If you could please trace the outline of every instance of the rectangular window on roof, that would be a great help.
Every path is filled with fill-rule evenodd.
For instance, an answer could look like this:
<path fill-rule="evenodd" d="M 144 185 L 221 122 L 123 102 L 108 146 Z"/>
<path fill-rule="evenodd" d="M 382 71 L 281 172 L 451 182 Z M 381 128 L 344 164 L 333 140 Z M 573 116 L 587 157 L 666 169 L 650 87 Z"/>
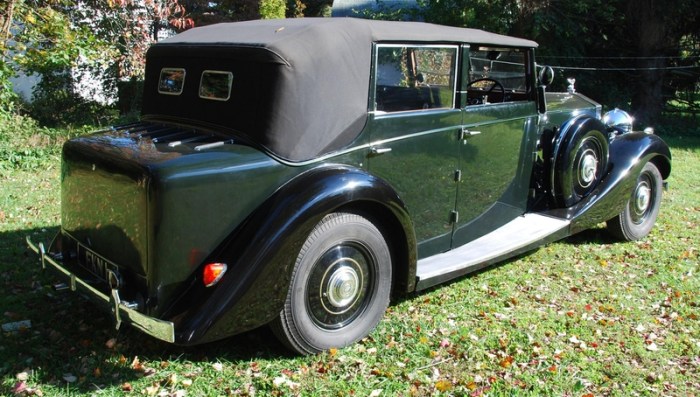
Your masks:
<path fill-rule="evenodd" d="M 161 70 L 158 87 L 158 91 L 160 94 L 171 95 L 180 95 L 183 90 L 186 72 L 185 69 L 179 68 L 163 68 Z"/>
<path fill-rule="evenodd" d="M 200 84 L 199 93 L 200 98 L 222 101 L 226 101 L 230 98 L 233 79 L 233 75 L 231 72 L 221 71 L 215 71 L 207 70 L 202 73 Z"/>
<path fill-rule="evenodd" d="M 378 45 L 376 60 L 375 92 L 376 110 L 388 112 L 452 108 L 454 104 L 457 56 L 457 46 L 426 46 Z"/>

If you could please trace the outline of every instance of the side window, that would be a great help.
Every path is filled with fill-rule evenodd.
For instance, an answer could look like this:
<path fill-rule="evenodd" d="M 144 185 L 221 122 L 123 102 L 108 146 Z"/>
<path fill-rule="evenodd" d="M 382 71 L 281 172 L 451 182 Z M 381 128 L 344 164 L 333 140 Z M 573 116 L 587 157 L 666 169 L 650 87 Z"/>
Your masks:
<path fill-rule="evenodd" d="M 158 91 L 160 94 L 171 95 L 180 95 L 183 90 L 184 82 L 186 73 L 185 69 L 179 68 L 162 68 L 160 74 L 158 87 Z"/>
<path fill-rule="evenodd" d="M 521 101 L 529 99 L 526 75 L 526 52 L 516 49 L 480 47 L 473 47 L 470 52 L 469 82 L 467 88 L 469 105 Z"/>
<path fill-rule="evenodd" d="M 205 71 L 202 73 L 199 90 L 199 94 L 200 98 L 222 101 L 226 101 L 230 98 L 233 79 L 233 75 L 231 72 L 221 71 Z"/>
<path fill-rule="evenodd" d="M 377 47 L 376 62 L 375 91 L 376 110 L 387 112 L 406 111 L 445 108 L 452 108 L 454 104 L 455 77 L 457 46 L 416 46 L 380 45 Z"/>

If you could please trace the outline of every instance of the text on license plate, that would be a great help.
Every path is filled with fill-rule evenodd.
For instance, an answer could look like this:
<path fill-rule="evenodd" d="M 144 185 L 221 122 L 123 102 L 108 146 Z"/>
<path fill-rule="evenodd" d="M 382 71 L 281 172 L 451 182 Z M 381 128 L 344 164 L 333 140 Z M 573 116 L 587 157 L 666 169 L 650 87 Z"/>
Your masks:
<path fill-rule="evenodd" d="M 114 263 L 102 257 L 98 254 L 79 243 L 78 246 L 78 258 L 80 263 L 89 271 L 103 280 L 107 280 L 107 269 L 116 269 L 117 267 Z"/>

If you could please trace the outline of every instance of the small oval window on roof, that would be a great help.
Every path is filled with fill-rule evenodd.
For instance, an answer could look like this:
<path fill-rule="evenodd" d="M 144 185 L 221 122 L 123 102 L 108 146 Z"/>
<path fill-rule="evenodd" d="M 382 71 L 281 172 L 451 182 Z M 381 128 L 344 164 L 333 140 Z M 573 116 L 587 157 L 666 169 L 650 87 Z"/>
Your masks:
<path fill-rule="evenodd" d="M 200 97 L 206 99 L 222 101 L 226 101 L 230 98 L 233 79 L 233 75 L 231 72 L 206 70 L 202 74 L 200 83 L 199 94 Z"/>
<path fill-rule="evenodd" d="M 183 90 L 186 71 L 182 68 L 163 68 L 161 70 L 158 88 L 158 92 L 161 94 L 170 95 L 180 95 Z"/>

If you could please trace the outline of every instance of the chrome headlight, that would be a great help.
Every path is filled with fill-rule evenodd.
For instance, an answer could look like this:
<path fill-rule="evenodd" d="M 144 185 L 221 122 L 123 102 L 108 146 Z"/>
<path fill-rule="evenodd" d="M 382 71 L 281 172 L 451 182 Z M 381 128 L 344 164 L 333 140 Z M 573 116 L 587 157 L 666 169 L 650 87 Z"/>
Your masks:
<path fill-rule="evenodd" d="M 632 131 L 632 127 L 633 119 L 628 113 L 622 110 L 616 108 L 606 113 L 603 117 L 602 121 L 608 128 L 610 133 L 621 134 L 628 133 Z"/>

